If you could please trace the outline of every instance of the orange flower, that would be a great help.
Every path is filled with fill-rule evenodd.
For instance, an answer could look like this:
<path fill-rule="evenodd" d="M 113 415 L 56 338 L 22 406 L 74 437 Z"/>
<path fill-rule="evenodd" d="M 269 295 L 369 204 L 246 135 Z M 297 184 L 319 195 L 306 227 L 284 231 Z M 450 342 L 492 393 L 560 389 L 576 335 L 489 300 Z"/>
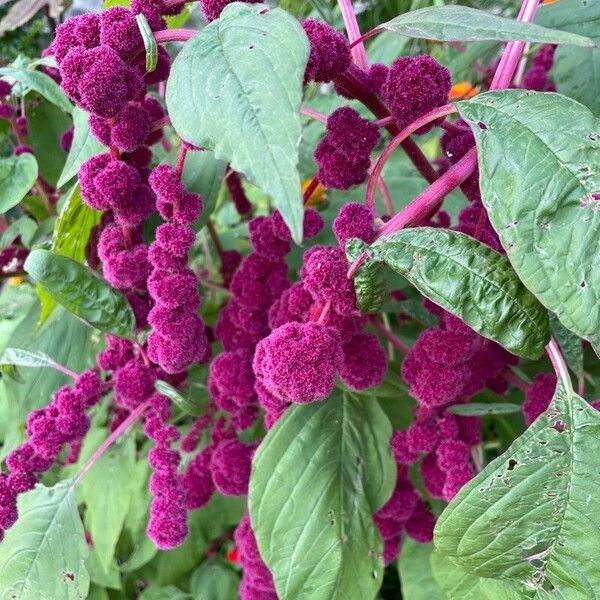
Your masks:
<path fill-rule="evenodd" d="M 451 101 L 466 99 L 471 98 L 477 95 L 480 91 L 480 86 L 473 86 L 470 82 L 466 81 L 462 81 L 453 85 L 450 91 L 448 96 L 448 100 Z"/>
<path fill-rule="evenodd" d="M 315 207 L 326 203 L 327 199 L 326 188 L 319 184 L 311 194 L 305 206 L 310 207 Z M 305 192 L 313 179 L 309 179 L 302 182 L 302 192 Z"/>

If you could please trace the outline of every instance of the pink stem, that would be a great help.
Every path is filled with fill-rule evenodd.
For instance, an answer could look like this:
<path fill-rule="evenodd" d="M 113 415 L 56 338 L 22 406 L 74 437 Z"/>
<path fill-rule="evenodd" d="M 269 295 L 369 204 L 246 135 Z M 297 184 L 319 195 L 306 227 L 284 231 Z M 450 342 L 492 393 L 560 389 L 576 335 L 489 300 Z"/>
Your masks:
<path fill-rule="evenodd" d="M 167 115 L 159 119 L 153 123 L 151 128 L 151 132 L 153 132 L 162 128 L 165 126 L 170 124 L 170 119 L 168 115 Z"/>
<path fill-rule="evenodd" d="M 154 32 L 154 36 L 157 43 L 163 43 L 177 41 L 181 41 L 185 42 L 194 37 L 199 33 L 197 30 L 189 29 L 168 29 Z"/>
<path fill-rule="evenodd" d="M 317 175 L 315 175 L 310 182 L 305 190 L 303 194 L 303 203 L 306 204 L 309 200 L 313 193 L 317 188 L 319 184 L 319 179 Z"/>
<path fill-rule="evenodd" d="M 74 380 L 76 380 L 77 379 L 79 375 L 73 371 L 62 365 L 58 363 L 54 362 L 53 363 L 53 368 L 54 368 L 58 371 L 70 377 Z"/>
<path fill-rule="evenodd" d="M 323 324 L 329 313 L 331 308 L 331 301 L 328 301 L 324 306 L 321 311 L 321 312 L 317 321 L 317 324 Z"/>
<path fill-rule="evenodd" d="M 392 216 L 395 212 L 391 195 L 388 187 L 383 177 L 379 177 L 377 181 L 377 186 L 382 198 L 385 210 L 385 215 Z"/>
<path fill-rule="evenodd" d="M 386 30 L 383 28 L 376 28 L 351 41 L 350 47 L 352 51 L 358 44 L 362 44 L 364 47 L 364 41 Z"/>
<path fill-rule="evenodd" d="M 554 338 L 551 338 L 550 342 L 546 347 L 546 351 L 551 361 L 557 377 L 562 383 L 567 391 L 573 392 L 572 384 L 566 363 L 562 355 L 560 348 Z"/>
<path fill-rule="evenodd" d="M 380 321 L 378 317 L 371 317 L 370 321 L 374 328 L 378 330 L 394 347 L 398 349 L 405 354 L 406 354 L 411 350 L 410 346 L 394 334 Z"/>
<path fill-rule="evenodd" d="M 394 123 L 394 117 L 390 116 L 376 120 L 374 123 L 377 127 L 381 128 L 382 127 L 386 127 Z"/>
<path fill-rule="evenodd" d="M 414 121 L 395 136 L 380 155 L 373 168 L 367 185 L 366 198 L 366 205 L 373 210 L 375 186 L 386 162 L 397 147 L 413 133 L 425 125 L 454 112 L 457 110 L 451 103 L 438 108 L 434 109 Z"/>
<path fill-rule="evenodd" d="M 305 115 L 326 125 L 328 117 L 325 114 L 308 107 L 303 106 L 300 110 L 301 114 Z"/>
<path fill-rule="evenodd" d="M 77 485 L 83 477 L 112 445 L 125 431 L 131 425 L 138 419 L 150 404 L 150 400 L 147 400 L 136 408 L 109 436 L 94 453 L 88 460 L 74 479 L 73 486 Z"/>
<path fill-rule="evenodd" d="M 175 170 L 178 176 L 181 177 L 183 170 L 187 153 L 187 149 L 186 145 L 182 140 L 178 156 Z"/>
<path fill-rule="evenodd" d="M 529 390 L 530 386 L 527 382 L 523 381 L 520 377 L 509 368 L 503 374 L 504 379 L 518 389 L 526 393 Z"/>
<path fill-rule="evenodd" d="M 366 52 L 364 44 L 361 39 L 361 33 L 354 12 L 351 0 L 338 0 L 338 4 L 342 13 L 343 18 L 348 37 L 351 45 L 356 39 L 357 43 L 351 47 L 352 58 L 354 63 L 363 70 L 367 70 L 369 66 Z"/>

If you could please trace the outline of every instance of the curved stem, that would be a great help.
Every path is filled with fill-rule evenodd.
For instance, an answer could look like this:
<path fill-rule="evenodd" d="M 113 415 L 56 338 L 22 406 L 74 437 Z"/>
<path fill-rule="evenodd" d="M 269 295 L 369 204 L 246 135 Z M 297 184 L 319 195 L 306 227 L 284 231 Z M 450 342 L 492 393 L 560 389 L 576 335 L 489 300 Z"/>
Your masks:
<path fill-rule="evenodd" d="M 518 376 L 512 369 L 508 368 L 502 374 L 503 378 L 509 383 L 518 389 L 524 392 L 528 392 L 530 385 Z"/>
<path fill-rule="evenodd" d="M 151 132 L 157 131 L 165 126 L 170 124 L 170 119 L 168 115 L 167 115 L 159 119 L 152 124 L 151 128 Z"/>
<path fill-rule="evenodd" d="M 331 308 L 331 301 L 328 301 L 323 307 L 317 321 L 317 324 L 323 324 L 329 313 Z"/>
<path fill-rule="evenodd" d="M 414 121 L 396 135 L 386 147 L 377 160 L 372 171 L 367 185 L 366 198 L 366 203 L 369 208 L 373 209 L 374 205 L 374 198 L 375 186 L 386 162 L 397 147 L 413 133 L 422 127 L 457 110 L 452 104 L 448 104 L 433 110 Z"/>
<path fill-rule="evenodd" d="M 371 323 L 377 331 L 381 333 L 385 339 L 389 341 L 395 348 L 399 349 L 402 353 L 407 354 L 411 350 L 410 346 L 398 337 L 381 322 L 378 317 L 374 316 L 369 319 Z"/>
<path fill-rule="evenodd" d="M 199 32 L 197 30 L 189 29 L 168 29 L 154 32 L 154 37 L 157 43 L 162 43 L 178 41 L 183 42 L 187 41 L 192 38 L 196 36 Z"/>
<path fill-rule="evenodd" d="M 369 31 L 358 38 L 351 41 L 350 46 L 351 50 L 359 44 L 364 44 L 364 41 L 384 31 L 384 28 L 376 28 Z"/>
<path fill-rule="evenodd" d="M 325 114 L 306 106 L 302 106 L 300 110 L 301 114 L 305 115 L 326 125 L 328 117 Z"/>
<path fill-rule="evenodd" d="M 566 363 L 562 355 L 560 348 L 554 338 L 551 338 L 550 342 L 546 347 L 546 351 L 551 361 L 557 377 L 562 383 L 568 392 L 574 393 L 571 380 Z"/>
<path fill-rule="evenodd" d="M 353 62 L 363 70 L 367 70 L 369 66 L 366 52 L 364 44 L 361 39 L 361 33 L 356 18 L 351 0 L 338 0 L 338 4 L 340 8 L 349 40 L 352 45 L 351 50 Z M 352 43 L 356 41 L 356 45 Z"/>

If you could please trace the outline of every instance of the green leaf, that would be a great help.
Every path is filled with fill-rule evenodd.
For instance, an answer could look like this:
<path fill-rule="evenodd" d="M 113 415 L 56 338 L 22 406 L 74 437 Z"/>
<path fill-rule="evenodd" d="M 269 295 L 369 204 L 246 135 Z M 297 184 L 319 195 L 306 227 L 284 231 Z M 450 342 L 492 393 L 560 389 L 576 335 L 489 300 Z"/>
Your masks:
<path fill-rule="evenodd" d="M 9 347 L 5 349 L 0 358 L 0 364 L 5 365 L 11 365 L 37 368 L 46 367 L 53 368 L 60 367 L 53 359 L 44 352 L 27 350 L 21 348 Z"/>
<path fill-rule="evenodd" d="M 528 358 L 539 358 L 550 338 L 547 313 L 516 276 L 506 258 L 482 243 L 464 234 L 442 229 L 423 227 L 403 230 L 388 237 L 381 238 L 372 247 L 375 255 L 407 279 L 424 295 L 450 312 L 458 316 L 481 335 L 493 340 L 515 354 Z"/>
<path fill-rule="evenodd" d="M 378 27 L 408 37 L 441 41 L 501 41 L 522 40 L 533 43 L 566 44 L 584 47 L 595 47 L 594 41 L 587 37 L 566 32 L 549 29 L 535 24 L 518 21 L 466 6 L 447 5 L 427 7 L 405 13 Z"/>
<path fill-rule="evenodd" d="M 199 396 L 196 397 L 196 400 L 184 397 L 172 386 L 168 383 L 162 380 L 156 380 L 155 385 L 156 390 L 170 399 L 186 413 L 193 416 L 199 416 L 204 412 L 205 404 L 201 402 Z"/>
<path fill-rule="evenodd" d="M 556 83 L 558 92 L 568 96 L 584 104 L 593 111 L 596 115 L 600 115 L 600 49 L 588 48 L 558 47 L 555 53 L 552 77 Z M 600 43 L 600 3 L 596 0 L 562 0 L 551 5 L 542 5 L 536 16 L 536 22 L 543 26 L 588 36 Z"/>
<path fill-rule="evenodd" d="M 156 68 L 158 57 L 158 46 L 146 17 L 142 13 L 136 14 L 136 20 L 141 36 L 143 40 L 146 54 L 145 64 L 146 72 L 148 73 L 153 72 Z"/>
<path fill-rule="evenodd" d="M 584 365 L 584 355 L 582 341 L 578 336 L 564 327 L 555 314 L 550 313 L 550 323 L 552 334 L 558 343 L 569 366 L 578 377 L 583 373 Z"/>
<path fill-rule="evenodd" d="M 120 571 L 115 559 L 111 557 L 108 569 L 103 566 L 100 560 L 97 548 L 90 548 L 89 556 L 86 561 L 86 568 L 89 574 L 91 582 L 95 584 L 100 585 L 105 588 L 117 589 L 118 590 L 122 589 L 121 576 Z"/>
<path fill-rule="evenodd" d="M 67 157 L 61 174 L 56 185 L 60 188 L 77 175 L 82 164 L 89 158 L 105 151 L 105 147 L 94 137 L 90 130 L 88 122 L 88 113 L 76 107 L 73 112 L 73 116 L 74 134 L 72 144 Z"/>
<path fill-rule="evenodd" d="M 379 311 L 383 305 L 387 296 L 387 288 L 383 263 L 367 259 L 358 269 L 354 276 L 354 283 L 357 299 L 357 306 L 363 313 L 375 313 Z M 346 243 L 346 253 L 349 263 L 356 261 L 369 247 L 366 243 L 359 239 L 355 238 L 350 240 Z"/>
<path fill-rule="evenodd" d="M 37 230 L 37 223 L 32 219 L 26 216 L 22 216 L 15 221 L 5 230 L 0 239 L 0 249 L 4 249 L 13 243 L 17 237 L 20 237 L 23 245 L 29 247 L 32 240 Z"/>
<path fill-rule="evenodd" d="M 447 600 L 446 595 L 432 574 L 430 559 L 434 545 L 418 543 L 407 537 L 403 542 L 398 564 L 398 568 L 403 596 L 409 600 Z"/>
<path fill-rule="evenodd" d="M 272 572 L 279 597 L 283 600 L 333 600 L 346 598 L 374 599 L 381 584 L 383 572 L 381 539 L 371 517 L 389 499 L 395 479 L 395 466 L 389 447 L 391 425 L 376 401 L 337 391 L 327 400 L 307 405 L 293 405 L 267 434 L 254 457 L 249 496 L 249 510 L 261 555 Z"/>
<path fill-rule="evenodd" d="M 0 159 L 0 214 L 6 212 L 18 204 L 30 190 L 36 181 L 38 174 L 38 166 L 35 157 L 29 153 L 20 154 L 22 155 Z"/>
<path fill-rule="evenodd" d="M 550 407 L 511 446 L 464 487 L 441 515 L 436 526 L 434 541 L 438 551 L 476 576 L 505 579 L 519 586 L 520 598 L 565 598 L 575 600 L 595 598 L 600 587 L 600 573 L 589 557 L 597 555 L 600 542 L 600 492 L 598 448 L 597 440 L 600 435 L 600 414 L 589 406 L 583 399 L 559 385 Z"/>
<path fill-rule="evenodd" d="M 600 126 L 592 113 L 579 103 L 558 94 L 511 90 L 483 94 L 457 105 L 462 117 L 471 124 L 477 142 L 482 196 L 494 229 L 498 232 L 511 264 L 525 285 L 548 308 L 556 314 L 565 327 L 596 345 L 600 342 L 600 304 L 596 301 L 600 290 L 600 256 L 597 251 L 600 235 L 600 217 L 595 196 L 600 189 L 600 172 L 593 167 L 600 159 Z M 503 160 L 507 156 L 520 157 L 520 160 Z"/>
<path fill-rule="evenodd" d="M 0 77 L 7 77 L 16 81 L 22 84 L 26 87 L 37 92 L 49 101 L 68 113 L 72 113 L 74 108 L 70 101 L 57 83 L 50 77 L 42 72 L 21 68 L 6 67 L 0 69 Z"/>
<path fill-rule="evenodd" d="M 190 600 L 190 595 L 184 592 L 175 586 L 169 585 L 170 586 L 159 587 L 153 586 L 146 588 L 138 598 L 141 600 Z"/>
<path fill-rule="evenodd" d="M 127 338 L 133 338 L 135 334 L 135 317 L 131 308 L 125 297 L 96 275 L 93 271 L 71 259 L 45 250 L 35 249 L 29 255 L 24 266 L 26 272 L 48 292 L 52 298 L 78 317 L 101 331 Z"/>
<path fill-rule="evenodd" d="M 32 600 L 47 599 L 58 600 L 79 600 L 87 597 L 89 577 L 84 564 L 88 551 L 83 529 L 72 489 L 72 480 L 65 480 L 50 488 L 39 485 L 32 491 L 19 496 L 19 518 L 15 525 L 7 531 L 4 541 L 0 545 L 0 571 L 2 575 L 2 596 L 7 599 Z"/>
<path fill-rule="evenodd" d="M 135 446 L 133 436 L 128 436 L 122 443 L 114 444 L 104 453 L 80 482 L 81 498 L 86 503 L 86 524 L 92 537 L 99 561 L 105 572 L 110 572 L 116 545 L 118 540 L 132 499 L 132 487 L 131 482 L 134 474 L 135 460 Z M 106 485 L 110 481 L 110 488 Z"/>
<path fill-rule="evenodd" d="M 239 579 L 237 574 L 230 568 L 215 560 L 209 560 L 202 563 L 200 567 L 195 570 L 190 579 L 190 591 L 194 600 L 224 600 L 236 598 L 238 594 Z"/>
<path fill-rule="evenodd" d="M 281 9 L 233 2 L 225 8 L 218 19 L 209 24 L 197 36 L 186 43 L 172 65 L 166 96 L 168 111 L 175 129 L 182 138 L 198 146 L 214 150 L 216 158 L 228 160 L 236 171 L 241 172 L 271 197 L 291 230 L 295 241 L 299 243 L 302 239 L 303 207 L 298 170 L 298 148 L 301 132 L 299 111 L 302 98 L 302 84 L 309 50 L 306 36 L 296 19 Z"/>
<path fill-rule="evenodd" d="M 447 410 L 454 414 L 465 416 L 476 416 L 497 415 L 519 413 L 521 410 L 521 406 L 513 403 L 491 403 L 471 402 L 469 403 L 450 406 Z"/>

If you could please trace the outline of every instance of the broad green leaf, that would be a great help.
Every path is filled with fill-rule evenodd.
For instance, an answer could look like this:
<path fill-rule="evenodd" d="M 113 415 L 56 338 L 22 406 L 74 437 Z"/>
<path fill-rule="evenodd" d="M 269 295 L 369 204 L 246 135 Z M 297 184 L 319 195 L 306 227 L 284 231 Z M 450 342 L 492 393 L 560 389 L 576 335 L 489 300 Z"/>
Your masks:
<path fill-rule="evenodd" d="M 205 150 L 198 152 L 188 152 L 186 158 L 182 175 L 182 179 L 187 189 L 201 195 L 203 199 L 203 210 L 198 220 L 194 225 L 194 230 L 199 231 L 205 226 L 215 207 L 227 165 L 226 161 L 217 160 L 212 152 Z"/>
<path fill-rule="evenodd" d="M 190 581 L 190 591 L 191 595 L 194 600 L 225 600 L 237 598 L 238 594 L 239 578 L 235 571 L 217 560 L 209 560 L 202 563 L 200 567 L 193 572 Z"/>
<path fill-rule="evenodd" d="M 466 6 L 446 5 L 428 7 L 404 13 L 385 23 L 381 24 L 379 28 L 386 29 L 407 37 L 441 41 L 500 41 L 522 40 L 534 43 L 565 44 L 584 47 L 595 47 L 594 41 L 587 37 L 567 32 L 549 29 L 535 24 L 518 21 Z"/>
<path fill-rule="evenodd" d="M 600 432 L 600 414 L 574 393 L 559 385 L 549 408 L 509 448 L 504 454 L 492 462 L 459 492 L 438 520 L 434 540 L 437 551 L 479 577 L 501 578 L 519 586 L 520 598 L 562 598 L 575 600 L 596 598 L 600 585 L 600 572 L 590 557 L 596 556 L 600 547 L 600 491 L 598 447 Z"/>
<path fill-rule="evenodd" d="M 91 547 L 89 553 L 89 555 L 86 561 L 86 568 L 89 574 L 90 581 L 105 588 L 117 589 L 118 590 L 122 589 L 121 576 L 120 571 L 115 559 L 111 558 L 108 569 L 105 568 L 100 561 L 97 548 Z M 87 520 L 86 525 L 87 528 Z"/>
<path fill-rule="evenodd" d="M 387 288 L 383 265 L 379 262 L 368 259 L 358 268 L 353 278 L 357 299 L 357 306 L 362 312 L 369 313 L 375 313 L 380 310 L 387 296 Z M 350 264 L 357 260 L 364 252 L 368 250 L 368 245 L 360 239 L 355 238 L 350 240 L 346 244 L 346 253 Z"/>
<path fill-rule="evenodd" d="M 88 594 L 87 600 L 110 600 L 108 593 L 104 588 L 92 583 L 90 587 L 89 596 Z"/>
<path fill-rule="evenodd" d="M 122 337 L 133 338 L 135 331 L 135 318 L 132 310 L 125 297 L 96 275 L 93 271 L 71 259 L 45 250 L 37 249 L 29 254 L 24 267 L 27 273 L 47 291 L 53 299 L 78 317 L 97 329 Z"/>
<path fill-rule="evenodd" d="M 22 68 L 5 67 L 0 69 L 0 77 L 5 77 L 17 81 L 25 86 L 25 87 L 37 92 L 49 101 L 68 113 L 72 113 L 74 108 L 70 101 L 57 83 L 49 76 L 41 72 Z"/>
<path fill-rule="evenodd" d="M 30 190 L 36 181 L 38 174 L 38 166 L 35 157 L 29 153 L 20 154 L 22 155 L 0 159 L 0 214 L 5 212 L 17 205 Z"/>
<path fill-rule="evenodd" d="M 7 531 L 4 540 L 0 545 L 0 565 L 2 598 L 13 600 L 80 600 L 87 597 L 89 577 L 84 564 L 88 551 L 83 528 L 72 489 L 72 480 L 65 480 L 50 488 L 39 485 L 32 491 L 19 496 L 19 518 L 15 525 Z"/>
<path fill-rule="evenodd" d="M 145 589 L 139 597 L 139 600 L 191 600 L 190 595 L 173 585 L 163 587 L 151 586 Z"/>
<path fill-rule="evenodd" d="M 437 228 L 424 227 L 402 230 L 388 237 L 381 238 L 371 247 L 374 254 L 412 283 L 421 293 L 450 312 L 458 316 L 481 335 L 493 340 L 515 354 L 528 358 L 539 358 L 549 340 L 549 330 L 547 313 L 519 280 L 506 258 L 480 242 L 464 234 Z"/>
<path fill-rule="evenodd" d="M 174 128 L 182 138 L 198 146 L 214 150 L 216 158 L 228 160 L 235 170 L 243 173 L 272 198 L 298 243 L 302 240 L 303 207 L 298 170 L 298 146 L 301 134 L 299 110 L 302 98 L 302 84 L 309 50 L 307 39 L 298 21 L 282 9 L 236 2 L 227 6 L 219 18 L 208 25 L 197 36 L 186 43 L 172 65 L 166 96 L 168 111 Z"/>
<path fill-rule="evenodd" d="M 382 541 L 371 517 L 389 498 L 395 478 L 395 466 L 389 447 L 391 425 L 378 404 L 372 399 L 336 392 L 327 400 L 307 405 L 294 405 L 267 434 L 254 457 L 249 496 L 250 516 L 262 558 L 272 572 L 279 597 L 283 600 L 335 600 L 345 598 L 374 599 L 383 579 Z"/>
<path fill-rule="evenodd" d="M 73 112 L 73 118 L 74 134 L 72 144 L 70 149 L 62 172 L 57 183 L 57 187 L 62 187 L 74 177 L 77 175 L 82 164 L 90 157 L 102 153 L 106 148 L 94 137 L 90 130 L 88 122 L 88 113 L 76 107 Z"/>
<path fill-rule="evenodd" d="M 521 406 L 513 403 L 489 403 L 471 402 L 466 404 L 459 404 L 448 407 L 448 411 L 454 414 L 465 416 L 478 416 L 495 415 L 519 413 L 521 410 Z"/>
<path fill-rule="evenodd" d="M 600 239 L 600 212 L 596 210 L 597 194 L 600 189 L 600 172 L 594 167 L 600 159 L 600 129 L 598 121 L 588 109 L 573 100 L 557 94 L 511 90 L 483 94 L 457 105 L 461 116 L 470 124 L 475 136 L 479 155 L 480 183 L 483 200 L 494 228 L 498 233 L 513 267 L 527 288 L 572 331 L 596 345 L 600 342 L 600 303 L 596 300 L 600 290 L 600 257 L 596 247 Z M 506 157 L 520 158 L 506 161 Z"/>
<path fill-rule="evenodd" d="M 406 538 L 403 542 L 398 563 L 398 567 L 403 597 L 409 600 L 447 600 L 446 595 L 432 574 L 432 567 L 430 563 L 430 559 L 433 549 L 433 544 L 423 544 L 416 542 L 410 538 Z"/>
<path fill-rule="evenodd" d="M 81 498 L 86 503 L 86 524 L 92 537 L 99 561 L 105 572 L 109 574 L 117 541 L 120 535 L 132 499 L 132 479 L 134 474 L 135 460 L 135 446 L 133 437 L 129 436 L 121 443 L 115 444 L 101 456 L 91 469 L 80 482 Z M 106 486 L 109 481 L 111 486 Z"/>
<path fill-rule="evenodd" d="M 568 96 L 584 104 L 593 111 L 596 115 L 600 115 L 600 49 L 590 48 L 559 47 L 555 52 L 553 69 L 551 75 L 556 84 L 558 92 Z M 552 28 L 588 36 L 598 43 L 600 39 L 600 2 L 596 0 L 562 0 L 551 5 L 542 5 L 536 16 L 536 23 Z"/>
<path fill-rule="evenodd" d="M 45 353 L 40 351 L 35 351 L 13 347 L 7 347 L 0 357 L 0 364 L 5 365 L 12 365 L 17 366 L 38 368 L 47 367 L 52 368 L 61 367 L 52 358 Z"/>
<path fill-rule="evenodd" d="M 170 399 L 186 413 L 193 416 L 197 416 L 203 413 L 205 408 L 205 404 L 201 402 L 198 396 L 195 400 L 184 396 L 176 389 L 168 383 L 162 380 L 157 380 L 155 383 L 155 387 L 158 392 L 166 396 Z"/>
<path fill-rule="evenodd" d="M 552 334 L 557 341 L 569 366 L 577 376 L 583 374 L 584 362 L 583 341 L 574 333 L 565 328 L 554 314 L 550 312 L 550 323 Z"/>
<path fill-rule="evenodd" d="M 28 248 L 38 228 L 37 223 L 32 219 L 26 216 L 22 216 L 15 221 L 5 230 L 0 239 L 0 249 L 4 249 L 13 243 L 17 237 L 21 237 L 21 243 Z"/>

